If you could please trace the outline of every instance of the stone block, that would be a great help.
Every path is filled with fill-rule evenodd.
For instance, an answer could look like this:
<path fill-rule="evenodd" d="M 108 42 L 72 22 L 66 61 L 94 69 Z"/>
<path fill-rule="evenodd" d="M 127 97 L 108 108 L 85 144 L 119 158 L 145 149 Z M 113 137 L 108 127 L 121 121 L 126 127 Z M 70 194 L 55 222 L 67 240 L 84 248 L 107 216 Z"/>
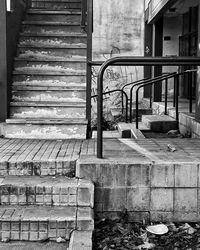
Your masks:
<path fill-rule="evenodd" d="M 37 232 L 30 231 L 29 236 L 29 240 L 32 241 L 37 241 L 39 236 L 39 233 Z"/>
<path fill-rule="evenodd" d="M 168 212 L 154 211 L 150 211 L 150 221 L 155 222 L 169 222 L 173 221 L 174 217 L 173 212 Z"/>
<path fill-rule="evenodd" d="M 68 197 L 68 201 L 70 206 L 76 206 L 77 204 L 77 195 L 69 195 Z"/>
<path fill-rule="evenodd" d="M 18 196 L 16 195 L 10 195 L 10 204 L 18 204 Z"/>
<path fill-rule="evenodd" d="M 21 232 L 20 235 L 20 240 L 24 241 L 28 241 L 29 239 L 29 232 Z"/>
<path fill-rule="evenodd" d="M 174 212 L 174 218 L 173 220 L 177 222 L 185 222 L 183 223 L 188 222 L 195 222 L 199 221 L 200 218 L 199 213 L 195 212 Z"/>
<path fill-rule="evenodd" d="M 78 188 L 77 199 L 78 206 L 90 206 L 92 209 L 94 206 L 94 184 L 88 181 L 84 180 L 79 180 Z"/>
<path fill-rule="evenodd" d="M 77 231 L 73 231 L 72 235 L 71 236 L 69 246 L 69 250 L 92 250 L 92 231 L 81 231 L 83 232 Z"/>
<path fill-rule="evenodd" d="M 18 230 L 18 232 L 12 231 L 11 234 L 11 240 L 20 240 L 20 234 Z"/>
<path fill-rule="evenodd" d="M 101 186 L 106 187 L 115 187 L 125 186 L 126 182 L 126 172 L 127 166 L 126 164 L 116 165 L 113 166 L 113 164 L 101 164 L 101 171 L 100 169 L 101 175 Z"/>
<path fill-rule="evenodd" d="M 151 198 L 150 209 L 154 211 L 158 211 L 169 212 L 173 211 L 173 189 L 157 188 L 151 190 Z"/>
<path fill-rule="evenodd" d="M 174 165 L 164 165 L 166 164 L 161 165 L 155 164 L 157 165 L 153 165 L 151 169 L 151 187 L 174 187 Z"/>
<path fill-rule="evenodd" d="M 30 231 L 38 231 L 39 227 L 38 222 L 30 222 Z"/>
<path fill-rule="evenodd" d="M 127 207 L 128 211 L 149 211 L 150 201 L 150 188 L 144 188 L 139 187 L 135 188 L 127 188 Z"/>
<path fill-rule="evenodd" d="M 30 226 L 29 222 L 21 222 L 21 231 L 29 231 Z"/>
<path fill-rule="evenodd" d="M 103 210 L 106 211 L 120 211 L 126 208 L 126 188 L 105 188 L 103 189 L 102 190 L 103 194 L 102 192 L 103 202 L 102 200 L 103 206 Z"/>
<path fill-rule="evenodd" d="M 178 188 L 180 189 L 175 189 L 174 210 L 176 211 L 174 212 L 197 212 L 197 188 Z"/>
<path fill-rule="evenodd" d="M 137 164 L 133 165 L 128 165 L 127 170 L 127 186 L 136 187 L 149 187 L 150 185 L 149 169 L 149 165 L 144 165 Z"/>
<path fill-rule="evenodd" d="M 10 231 L 11 229 L 11 223 L 9 222 L 2 222 L 2 231 Z"/>
<path fill-rule="evenodd" d="M 12 222 L 11 225 L 11 231 L 19 231 L 20 229 L 20 223 L 18 222 Z"/>
<path fill-rule="evenodd" d="M 175 186 L 178 187 L 197 187 L 198 178 L 197 169 L 197 165 L 193 164 L 189 165 L 185 164 L 180 164 L 182 165 L 175 165 Z"/>
<path fill-rule="evenodd" d="M 94 228 L 94 219 L 93 210 L 91 208 L 87 207 L 79 207 L 77 213 L 77 230 L 81 231 L 83 230 L 88 231 L 92 231 Z"/>

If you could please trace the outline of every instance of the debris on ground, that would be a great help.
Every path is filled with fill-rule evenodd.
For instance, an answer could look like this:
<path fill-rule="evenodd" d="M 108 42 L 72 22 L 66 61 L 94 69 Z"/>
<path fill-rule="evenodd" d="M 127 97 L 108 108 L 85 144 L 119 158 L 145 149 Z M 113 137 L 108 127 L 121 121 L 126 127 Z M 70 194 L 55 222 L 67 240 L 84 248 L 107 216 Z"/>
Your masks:
<path fill-rule="evenodd" d="M 167 146 L 168 151 L 173 152 L 175 152 L 177 150 L 173 145 L 169 144 Z"/>
<path fill-rule="evenodd" d="M 190 223 L 192 224 L 184 223 L 176 223 L 160 224 L 160 227 L 158 223 L 155 225 L 146 225 L 143 223 L 137 223 L 129 222 L 123 218 L 113 220 L 107 219 L 100 220 L 96 223 L 95 227 L 94 236 L 94 248 L 92 249 L 99 250 L 143 250 L 147 249 L 160 250 L 200 250 L 200 224 Z M 150 232 L 149 229 L 154 231 L 158 230 L 160 234 L 155 234 L 155 232 Z M 161 234 L 161 231 L 166 233 L 165 234 Z"/>
<path fill-rule="evenodd" d="M 146 230 L 151 233 L 158 235 L 162 235 L 167 233 L 168 231 L 168 227 L 166 225 L 162 224 L 159 224 L 155 225 L 151 225 L 146 227 Z"/>
<path fill-rule="evenodd" d="M 63 243 L 67 241 L 63 238 L 61 236 L 60 238 L 59 236 L 56 240 L 57 243 Z"/>
<path fill-rule="evenodd" d="M 172 138 L 179 137 L 180 133 L 179 134 L 179 130 L 170 130 L 170 132 L 169 130 L 167 134 L 168 136 L 168 137 Z"/>

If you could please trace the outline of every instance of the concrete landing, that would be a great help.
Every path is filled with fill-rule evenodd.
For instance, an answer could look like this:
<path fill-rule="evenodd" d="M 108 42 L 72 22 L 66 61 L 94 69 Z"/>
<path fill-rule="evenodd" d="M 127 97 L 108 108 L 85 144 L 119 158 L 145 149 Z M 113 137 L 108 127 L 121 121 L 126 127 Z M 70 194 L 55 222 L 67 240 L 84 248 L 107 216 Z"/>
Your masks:
<path fill-rule="evenodd" d="M 144 123 L 151 131 L 155 132 L 159 132 L 166 133 L 171 130 L 175 130 L 178 129 L 178 122 L 173 118 L 166 115 L 143 115 L 142 118 L 142 123 Z"/>

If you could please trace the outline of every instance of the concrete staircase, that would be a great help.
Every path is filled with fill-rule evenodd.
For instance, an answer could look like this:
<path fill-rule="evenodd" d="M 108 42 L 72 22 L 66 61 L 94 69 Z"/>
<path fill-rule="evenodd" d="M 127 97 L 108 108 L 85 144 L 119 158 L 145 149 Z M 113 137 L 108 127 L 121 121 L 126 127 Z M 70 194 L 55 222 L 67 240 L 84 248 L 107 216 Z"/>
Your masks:
<path fill-rule="evenodd" d="M 81 17 L 81 0 L 59 1 L 40 1 L 33 1 L 32 8 L 28 9 L 24 20 L 22 24 L 17 53 L 14 64 L 12 88 L 12 100 L 10 104 L 10 116 L 3 128 L 3 133 L 6 138 L 51 139 L 86 138 L 86 129 L 87 125 L 86 116 L 86 48 L 86 33 L 82 32 L 80 25 Z"/>
<path fill-rule="evenodd" d="M 21 241 L 46 241 L 44 240 L 56 241 L 59 237 L 66 241 L 70 239 L 72 232 L 76 231 L 81 232 L 92 232 L 94 226 L 93 217 L 93 203 L 94 187 L 91 182 L 78 179 L 71 179 L 62 176 L 57 178 L 53 177 L 21 176 L 9 176 L 1 178 L 0 191 L 1 195 L 0 216 L 0 222 L 1 226 L 0 233 L 0 240 L 4 241 L 8 240 Z"/>
<path fill-rule="evenodd" d="M 40 249 L 35 247 L 32 248 L 29 242 L 35 241 L 40 243 L 44 242 L 54 246 L 44 249 L 52 250 L 61 248 L 55 245 L 59 241 L 63 242 L 66 250 L 69 242 L 69 250 L 76 249 L 92 249 L 92 234 L 94 227 L 94 219 L 93 215 L 94 201 L 94 185 L 91 181 L 82 179 L 76 177 L 76 166 L 80 156 L 81 148 L 84 147 L 83 142 L 88 140 L 69 139 L 67 140 L 45 140 L 1 139 L 0 144 L 0 245 L 0 250 L 4 241 L 8 242 L 4 249 L 18 249 L 16 248 L 9 248 L 13 243 L 8 241 L 19 241 L 19 244 L 26 244 L 26 248 L 18 248 L 21 249 Z M 79 243 L 80 246 L 74 247 Z"/>

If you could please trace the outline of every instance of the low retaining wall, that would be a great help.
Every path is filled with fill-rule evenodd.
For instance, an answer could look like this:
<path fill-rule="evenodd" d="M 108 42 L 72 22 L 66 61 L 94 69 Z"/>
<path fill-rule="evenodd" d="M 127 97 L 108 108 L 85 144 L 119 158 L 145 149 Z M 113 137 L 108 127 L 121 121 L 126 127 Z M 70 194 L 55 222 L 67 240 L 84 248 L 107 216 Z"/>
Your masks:
<path fill-rule="evenodd" d="M 82 162 L 80 160 L 76 170 L 78 177 L 91 179 L 95 184 L 95 211 L 97 215 L 113 217 L 117 215 L 117 213 L 126 209 L 129 213 L 131 220 L 136 221 L 148 220 L 155 221 L 196 221 L 200 219 L 199 213 L 200 209 L 200 195 L 199 191 L 200 185 L 199 163 L 185 163 L 181 164 L 171 163 L 167 163 L 157 164 L 152 162 L 139 164 L 120 164 L 114 163 L 110 164 L 106 163 L 92 163 Z"/>

